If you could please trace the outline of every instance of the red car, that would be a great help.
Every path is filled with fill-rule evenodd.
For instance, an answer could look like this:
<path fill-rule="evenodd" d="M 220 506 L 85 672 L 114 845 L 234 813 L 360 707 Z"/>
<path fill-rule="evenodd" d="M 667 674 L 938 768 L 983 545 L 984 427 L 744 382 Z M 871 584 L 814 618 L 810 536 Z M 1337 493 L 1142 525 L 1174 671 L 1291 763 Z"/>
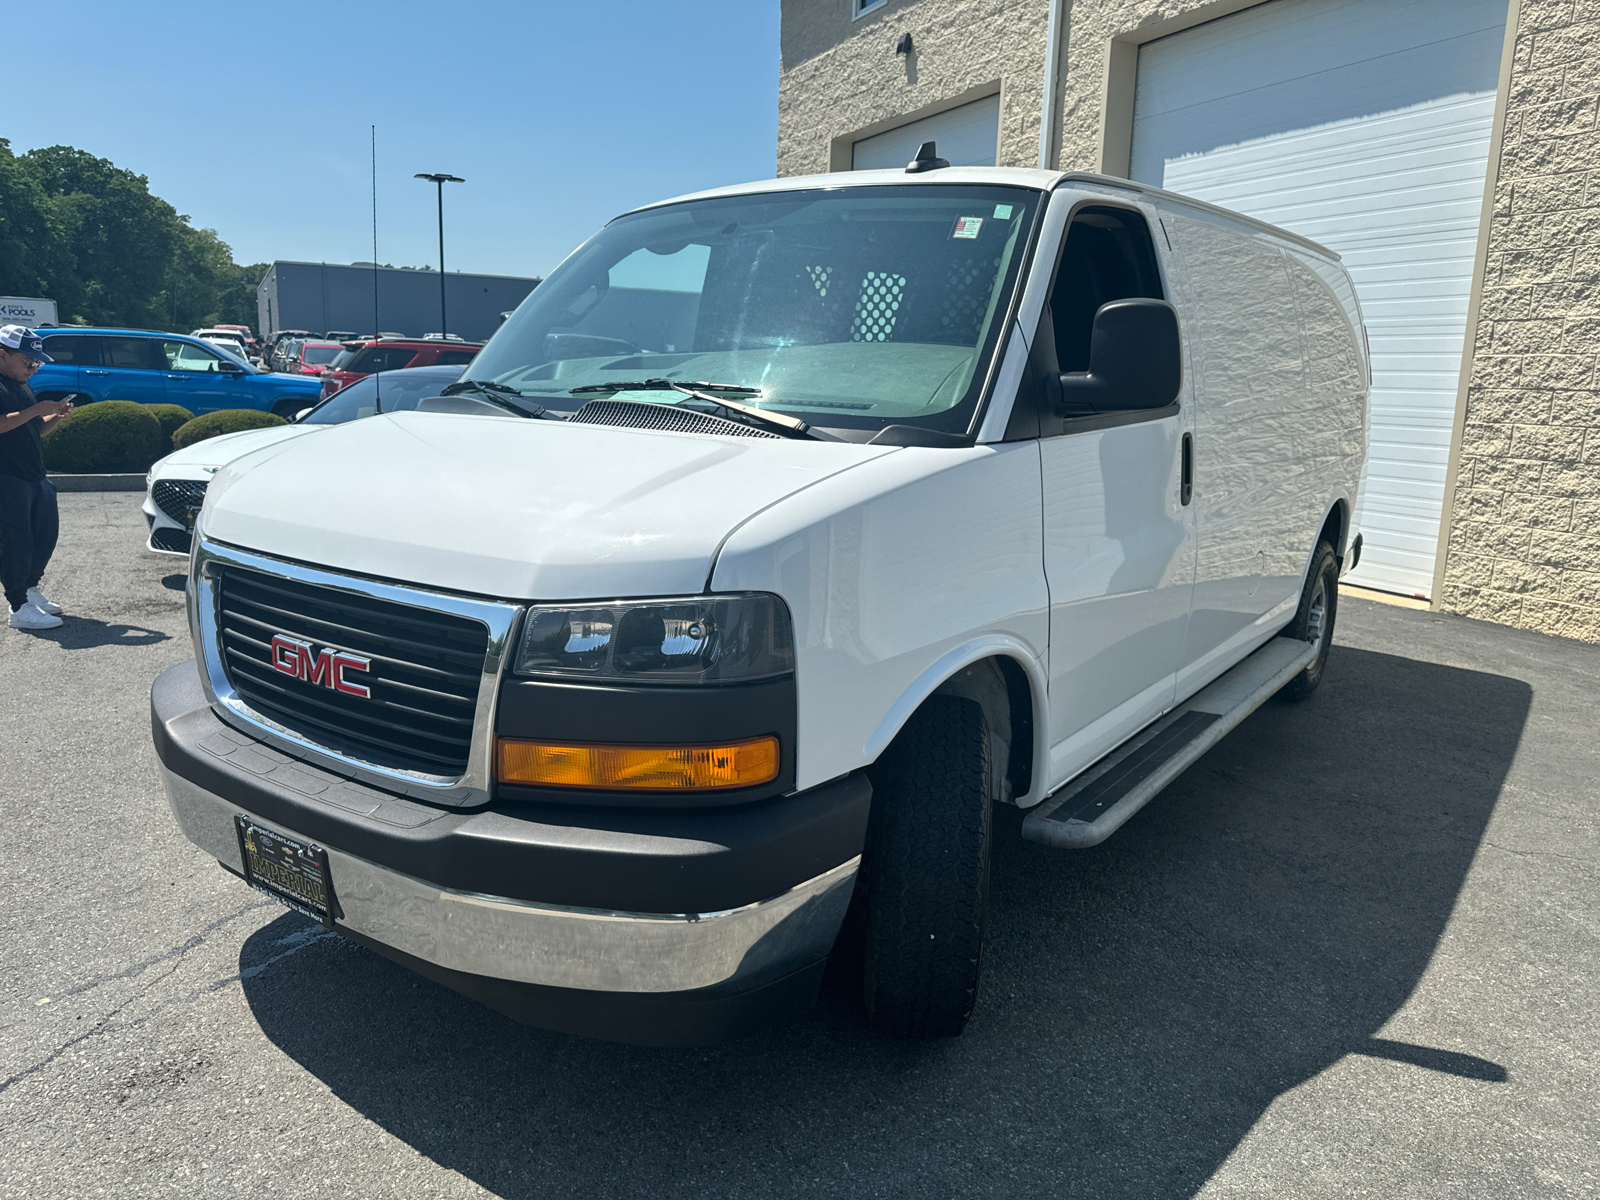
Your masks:
<path fill-rule="evenodd" d="M 345 349 L 341 343 L 325 341 L 308 340 L 300 343 L 296 348 L 293 355 L 282 369 L 289 373 L 295 373 L 317 375 L 323 374 Z"/>
<path fill-rule="evenodd" d="M 322 374 L 321 396 L 324 400 L 347 385 L 376 372 L 435 365 L 467 365 L 483 345 L 451 339 L 372 339 L 344 344 L 343 351 Z"/>

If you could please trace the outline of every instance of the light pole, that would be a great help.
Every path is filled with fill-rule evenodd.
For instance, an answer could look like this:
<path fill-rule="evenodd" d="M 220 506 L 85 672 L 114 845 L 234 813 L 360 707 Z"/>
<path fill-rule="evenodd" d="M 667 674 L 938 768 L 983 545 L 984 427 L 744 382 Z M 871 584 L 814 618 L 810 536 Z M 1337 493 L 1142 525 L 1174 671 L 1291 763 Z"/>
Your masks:
<path fill-rule="evenodd" d="M 417 173 L 413 177 L 435 183 L 438 191 L 438 212 L 440 279 L 441 334 L 448 335 L 448 328 L 446 312 L 444 265 L 444 232 L 442 208 L 442 189 L 445 182 L 466 182 L 462 178 L 443 173 Z"/>

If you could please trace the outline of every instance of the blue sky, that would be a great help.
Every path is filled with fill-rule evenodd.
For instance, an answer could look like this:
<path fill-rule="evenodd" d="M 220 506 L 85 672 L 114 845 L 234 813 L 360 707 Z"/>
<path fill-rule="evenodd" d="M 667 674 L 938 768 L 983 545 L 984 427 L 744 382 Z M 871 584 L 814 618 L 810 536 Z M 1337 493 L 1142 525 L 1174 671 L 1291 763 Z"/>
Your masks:
<path fill-rule="evenodd" d="M 151 188 L 202 227 L 215 228 L 242 263 L 285 259 L 342 262 L 371 259 L 370 125 L 377 124 L 379 256 L 397 265 L 437 264 L 434 186 L 411 178 L 415 172 L 450 172 L 468 180 L 445 187 L 447 268 L 505 274 L 545 274 L 609 217 L 644 201 L 775 173 L 778 57 L 778 0 L 750 3 L 458 3 L 313 4 L 291 0 L 275 4 L 79 3 L 44 13 L 10 55 L 1 133 L 16 152 L 53 144 L 71 144 L 147 176 Z"/>

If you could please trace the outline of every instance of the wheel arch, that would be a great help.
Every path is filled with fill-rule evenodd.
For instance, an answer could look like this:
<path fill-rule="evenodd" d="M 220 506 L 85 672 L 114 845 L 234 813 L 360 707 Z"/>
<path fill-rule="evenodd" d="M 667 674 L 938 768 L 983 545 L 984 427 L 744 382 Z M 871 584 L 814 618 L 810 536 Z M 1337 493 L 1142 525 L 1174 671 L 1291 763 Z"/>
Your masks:
<path fill-rule="evenodd" d="M 1046 727 L 1047 684 L 1043 665 L 1024 642 L 1008 635 L 990 635 L 964 644 L 942 655 L 912 682 L 889 709 L 864 747 L 864 757 L 876 763 L 913 714 L 934 694 L 957 695 L 982 704 L 990 727 L 995 797 L 1026 807 L 1043 798 L 1039 786 L 1047 776 L 1042 732 Z"/>
<path fill-rule="evenodd" d="M 1337 494 L 1327 502 L 1316 535 L 1307 548 L 1301 574 L 1303 592 L 1319 544 L 1326 539 L 1333 547 L 1336 561 L 1339 565 L 1341 573 L 1347 548 L 1345 544 L 1350 535 L 1353 514 L 1347 497 Z"/>

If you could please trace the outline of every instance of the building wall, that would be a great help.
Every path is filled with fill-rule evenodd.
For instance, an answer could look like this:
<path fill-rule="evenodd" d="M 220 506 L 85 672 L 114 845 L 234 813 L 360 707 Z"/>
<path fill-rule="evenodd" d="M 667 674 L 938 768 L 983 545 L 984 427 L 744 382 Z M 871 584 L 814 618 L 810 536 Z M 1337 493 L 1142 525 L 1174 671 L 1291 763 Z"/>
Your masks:
<path fill-rule="evenodd" d="M 439 273 L 382 268 L 378 272 L 378 322 L 374 330 L 373 268 L 338 264 L 283 262 L 273 263 L 258 289 L 259 318 L 264 335 L 279 329 L 344 330 L 360 333 L 383 331 L 418 337 L 429 332 L 439 332 Z M 500 313 L 515 308 L 537 284 L 539 279 L 448 273 L 444 276 L 450 332 L 470 340 L 484 340 L 498 328 Z"/>
<path fill-rule="evenodd" d="M 849 0 L 786 0 L 783 4 L 777 174 L 794 175 L 848 168 L 848 135 L 862 136 L 972 100 L 1001 93 L 1000 134 L 996 163 L 1002 166 L 1036 166 L 1047 8 L 1040 0 L 895 0 L 852 22 Z M 906 58 L 895 54 L 895 44 L 905 31 L 913 34 L 914 52 Z M 831 162 L 830 151 L 844 156 Z"/>
<path fill-rule="evenodd" d="M 1037 167 L 1050 0 L 895 0 L 852 22 L 849 0 L 783 0 L 777 174 L 782 176 L 848 169 L 850 141 L 998 91 L 1002 98 L 997 166 Z M 1131 73 L 1138 42 L 1248 7 L 1261 0 L 1064 0 L 1057 77 L 1058 114 L 1051 140 L 1052 165 L 1069 170 L 1101 170 L 1108 50 L 1113 39 L 1121 39 L 1118 76 L 1125 89 L 1113 88 L 1112 104 L 1124 101 L 1131 111 Z M 911 32 L 915 51 L 908 59 L 894 53 L 899 37 Z"/>
<path fill-rule="evenodd" d="M 1600 380 L 1596 377 L 1600 324 L 1600 0 L 1521 0 L 1483 284 L 1456 473 L 1456 489 L 1439 607 L 1449 611 L 1600 643 Z"/>
<path fill-rule="evenodd" d="M 1465 400 L 1449 487 L 1434 607 L 1600 643 L 1600 193 L 1600 0 L 1510 0 L 1514 47 L 1501 123 L 1501 144 L 1482 277 L 1474 282 L 1477 323 L 1469 329 Z M 895 0 L 852 23 L 848 0 L 784 0 L 777 165 L 780 176 L 848 168 L 850 142 L 999 90 L 1002 98 L 998 166 L 1037 166 L 1049 0 Z M 1125 175 L 1138 43 L 1246 8 L 1261 0 L 1065 0 L 1050 165 Z M 895 42 L 909 31 L 917 50 L 909 59 L 895 55 Z"/>

